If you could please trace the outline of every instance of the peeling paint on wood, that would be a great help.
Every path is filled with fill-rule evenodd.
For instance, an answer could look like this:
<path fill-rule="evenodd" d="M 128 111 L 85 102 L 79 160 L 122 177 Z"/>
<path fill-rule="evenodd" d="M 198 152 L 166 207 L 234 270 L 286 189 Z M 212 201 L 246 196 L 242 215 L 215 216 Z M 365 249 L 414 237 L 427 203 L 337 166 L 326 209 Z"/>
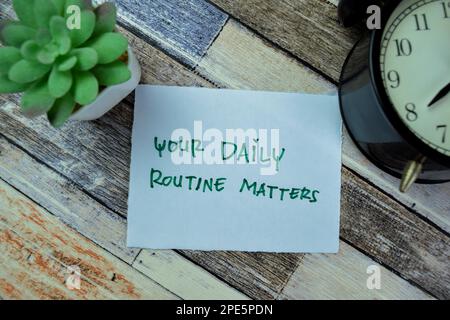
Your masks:
<path fill-rule="evenodd" d="M 148 298 L 173 299 L 177 297 L 153 281 L 123 262 L 66 226 L 57 219 L 0 180 L 0 252 L 0 294 L 6 298 L 15 299 L 23 298 L 40 299 L 142 299 Z M 65 284 L 68 266 L 77 266 L 81 272 L 81 283 L 80 290 L 70 290 Z M 110 275 L 115 274 L 114 282 Z"/>
<path fill-rule="evenodd" d="M 126 221 L 98 203 L 50 169 L 34 160 L 22 151 L 7 142 L 4 138 L 0 136 L 0 177 L 37 202 L 42 204 L 63 222 L 75 228 L 105 249 L 131 264 L 138 270 L 170 291 L 184 299 L 195 299 L 208 296 L 224 299 L 242 299 L 246 296 L 230 287 L 203 269 L 184 258 L 174 251 L 162 251 L 157 254 L 151 254 L 144 250 L 137 257 L 135 252 L 125 246 L 126 230 Z M 76 243 L 72 243 L 73 250 L 94 260 L 103 261 L 103 257 L 93 250 Z M 50 232 L 49 234 L 60 247 L 69 245 L 67 238 L 58 233 Z M 79 263 L 64 256 L 58 251 L 53 255 L 63 263 L 69 265 Z M 46 222 L 39 215 L 35 214 L 29 217 L 34 223 L 38 224 L 43 228 L 47 228 Z M 111 272 L 111 278 L 119 279 L 120 275 Z M 68 200 L 66 194 L 71 194 Z M 41 173 L 36 177 L 35 172 Z M 110 218 L 117 217 L 116 221 Z M 42 239 L 41 235 L 35 236 Z"/>
<path fill-rule="evenodd" d="M 110 209 L 123 216 L 118 218 L 119 226 L 125 222 L 128 181 L 129 144 L 132 113 L 132 96 L 100 120 L 88 123 L 71 123 L 60 131 L 50 128 L 45 120 L 39 119 L 31 121 L 23 117 L 11 102 L 17 101 L 16 95 L 0 99 L 7 103 L 4 109 L 0 109 L 0 132 L 35 157 L 38 170 L 28 172 L 11 169 L 7 175 L 15 187 L 20 186 L 25 193 L 39 198 L 42 204 L 56 212 L 62 202 L 66 207 L 72 199 L 79 205 L 85 201 L 92 203 L 99 201 L 106 206 L 97 205 L 108 214 L 89 212 L 101 221 L 90 226 L 102 225 L 112 213 Z M 344 185 L 343 192 L 345 199 L 343 213 L 347 222 L 343 225 L 343 234 L 354 245 L 371 254 L 407 278 L 419 284 L 438 297 L 448 297 L 448 273 L 444 273 L 444 280 L 435 287 L 438 276 L 447 265 L 442 256 L 448 253 L 448 238 L 400 205 L 344 168 Z M 290 71 L 292 79 L 283 83 L 282 70 L 276 68 L 283 64 L 300 71 L 301 87 L 312 90 L 330 85 L 284 53 L 257 36 L 240 31 L 236 31 L 233 38 L 226 38 L 226 28 L 220 35 L 197 70 L 198 74 L 193 73 L 148 44 L 126 32 L 133 44 L 143 65 L 143 78 L 145 83 L 164 83 L 182 85 L 211 86 L 215 84 L 228 87 L 239 82 L 246 85 L 247 77 L 253 81 L 249 87 L 254 88 L 263 83 L 270 88 L 269 80 L 264 79 L 259 82 L 254 78 L 257 70 L 277 79 L 277 89 L 282 90 L 289 83 L 294 90 L 295 72 Z M 183 254 L 254 298 L 277 298 L 302 265 L 303 255 L 250 254 L 217 252 L 210 253 L 185 251 Z M 231 51 L 227 51 L 227 40 L 233 46 L 245 37 L 249 42 L 249 48 L 256 52 L 260 48 L 266 64 L 264 68 L 257 68 L 258 59 L 248 64 L 254 66 L 245 71 L 245 63 L 240 64 L 243 70 L 235 74 L 224 65 L 222 70 L 215 69 L 216 64 L 207 62 L 241 59 Z M 130 29 L 169 52 L 173 50 L 179 53 L 173 55 L 191 62 L 197 62 L 205 45 L 192 49 L 176 43 L 158 43 L 159 31 L 134 23 Z M 13 250 L 8 254 L 22 259 L 18 266 L 25 261 L 38 261 L 38 265 L 49 265 L 46 259 L 62 264 L 74 261 L 61 254 L 40 256 L 32 253 L 33 247 L 25 247 L 26 239 L 14 238 L 14 234 L 7 234 L 5 239 L 13 241 L 7 249 Z M 331 48 L 313 50 L 319 43 L 309 42 L 314 48 L 304 47 L 304 60 L 334 78 L 344 51 L 335 46 L 337 57 L 323 55 Z M 57 181 L 79 196 L 74 198 L 47 187 L 40 193 L 33 189 L 49 183 L 51 177 L 40 184 L 40 167 L 51 176 L 58 176 Z M 335 21 L 316 24 L 302 17 L 306 27 L 300 41 L 309 32 L 326 40 L 330 32 L 326 28 Z M 24 283 L 36 284 L 37 280 L 32 277 L 25 283 L 26 272 L 15 277 L 16 283 L 3 286 L 12 296 L 21 290 L 20 285 Z M 124 238 L 123 230 L 119 227 L 119 235 L 108 242 L 98 243 L 116 254 L 129 259 L 121 244 L 114 250 L 115 241 Z M 279 30 L 271 21 L 262 32 L 259 25 L 254 27 L 262 34 L 266 34 L 272 41 L 284 46 L 272 38 Z M 97 233 L 89 231 L 89 219 L 80 220 L 76 228 L 90 237 L 97 237 Z M 87 259 L 98 259 L 96 251 L 73 247 L 73 251 Z M 280 40 L 293 41 L 294 47 L 290 48 L 295 55 L 299 45 L 292 30 L 287 30 Z M 329 3 L 321 1 L 317 7 L 326 9 L 323 13 L 327 18 L 332 10 Z M 328 262 L 339 267 L 340 255 L 333 255 Z M 47 296 L 61 296 L 60 287 L 53 291 L 44 291 Z M 335 36 L 347 45 L 348 34 L 343 36 L 338 32 Z M 63 244 L 68 241 L 58 234 L 53 241 Z M 39 243 L 45 242 L 44 235 L 38 233 L 35 237 Z M 68 219 L 69 211 L 61 211 L 61 219 Z M 8 5 L 1 3 L 0 8 L 7 8 L 0 15 L 8 14 Z M 33 217 L 32 222 L 45 228 L 37 217 Z M 401 280 L 396 275 L 390 274 L 399 287 Z M 111 279 L 123 279 L 122 275 L 113 273 Z M 406 234 L 396 227 L 408 225 Z M 417 241 L 422 242 L 432 249 L 430 253 Z M 318 14 L 317 9 L 309 4 L 311 13 Z M 281 10 L 288 4 L 288 0 L 282 3 Z M 352 260 L 344 255 L 345 264 Z M 120 18 L 123 25 L 128 26 L 124 18 Z M 384 224 L 395 225 L 385 229 Z M 246 50 L 245 41 L 240 49 Z M 382 176 L 377 182 L 385 183 Z M 219 31 L 213 23 L 214 33 Z M 307 6 L 303 0 L 298 5 Z M 242 10 L 249 10 L 243 3 Z M 285 17 L 293 17 L 289 11 Z M 273 12 L 268 11 L 267 16 L 272 16 Z M 262 22 L 264 17 L 255 17 Z M 288 29 L 293 24 L 288 20 Z M 325 274 L 330 271 L 319 269 Z M 168 1 L 169 7 L 175 1 Z M 215 44 L 223 44 L 221 49 Z M 420 226 L 420 230 L 410 225 Z M 329 295 L 337 294 L 330 290 Z M 0 296 L 6 295 L 0 290 Z M 91 196 L 96 199 L 86 200 Z M 238 64 L 232 63 L 230 68 Z"/>

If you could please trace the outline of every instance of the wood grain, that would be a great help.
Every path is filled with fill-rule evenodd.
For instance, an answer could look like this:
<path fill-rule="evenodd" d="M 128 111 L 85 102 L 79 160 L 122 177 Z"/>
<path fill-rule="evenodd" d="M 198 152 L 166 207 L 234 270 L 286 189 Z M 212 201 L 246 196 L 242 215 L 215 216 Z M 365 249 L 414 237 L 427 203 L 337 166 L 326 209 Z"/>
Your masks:
<path fill-rule="evenodd" d="M 29 152 L 41 162 L 73 181 L 88 194 L 123 216 L 126 214 L 126 195 L 128 184 L 129 139 L 132 110 L 127 103 L 121 105 L 102 119 L 89 123 L 72 123 L 60 131 L 52 130 L 43 119 L 30 121 L 19 114 L 16 107 L 8 104 L 4 110 L 0 111 L 1 131 L 12 141 Z M 246 254 L 238 254 L 234 257 L 228 253 L 215 253 L 185 252 L 184 254 L 211 270 L 230 283 L 246 290 L 251 297 L 276 297 L 302 259 L 301 255 L 287 255 L 282 257 L 268 254 L 267 256 L 256 255 L 252 257 Z M 157 50 L 135 39 L 142 45 L 140 58 L 145 65 L 146 81 L 152 82 L 165 81 L 172 84 L 189 85 L 211 85 L 215 80 L 207 81 L 193 74 Z M 434 278 L 437 271 L 442 267 L 442 259 L 434 259 L 434 255 L 430 258 L 424 256 L 424 273 L 430 272 Z M 423 253 L 416 254 L 412 251 L 416 248 L 406 247 L 404 256 L 411 261 L 405 270 L 410 273 L 417 272 L 414 262 L 422 257 Z M 373 189 L 370 194 L 361 193 L 356 200 L 352 200 L 353 193 L 347 194 L 350 203 L 371 199 L 383 198 L 379 191 Z M 393 252 L 391 257 L 383 257 L 383 261 L 395 269 L 398 257 Z M 434 234 L 427 229 L 424 236 L 433 245 L 440 234 Z M 353 185 L 364 190 L 367 186 L 352 174 L 348 175 L 356 181 Z M 391 241 L 390 234 L 377 246 L 382 246 Z M 260 265 L 272 260 L 271 268 L 261 268 Z M 394 209 L 400 208 L 407 215 L 412 214 L 397 204 Z M 442 286 L 437 288 L 436 296 L 443 293 Z M 362 223 L 359 230 L 352 233 L 362 232 L 366 226 Z M 358 207 L 348 207 L 355 211 L 355 215 L 359 214 Z M 164 76 L 167 70 L 172 70 L 172 75 Z M 395 202 L 388 198 L 386 202 L 390 205 Z M 379 214 L 377 210 L 385 209 L 376 207 L 373 211 Z M 230 76 L 227 81 L 237 81 Z M 427 290 L 432 284 L 425 283 Z M 275 267 L 283 269 L 280 273 Z M 413 235 L 414 241 L 418 235 Z M 372 239 L 362 239 L 367 242 Z M 111 146 L 110 150 L 104 146 Z M 175 75 L 175 79 L 170 78 Z"/>
<path fill-rule="evenodd" d="M 439 298 L 447 299 L 450 295 L 450 272 L 448 268 L 450 252 L 450 241 L 448 237 L 430 226 L 402 206 L 377 192 L 374 188 L 367 185 L 347 170 L 343 168 L 343 178 L 341 216 L 341 236 L 354 246 L 376 257 L 377 261 L 400 273 L 404 277 Z M 239 288 L 251 296 L 257 290 L 264 293 L 265 298 L 277 297 L 276 293 L 285 286 L 284 279 L 288 279 L 286 270 L 303 268 L 304 255 L 287 255 L 213 252 L 203 253 L 191 252 L 182 252 L 233 285 Z M 337 255 L 327 255 L 330 265 L 351 265 L 353 259 L 359 256 L 353 252 L 347 255 L 345 250 Z M 316 265 L 308 271 L 328 274 L 333 281 L 333 285 L 344 285 L 331 275 L 335 272 L 327 269 L 326 265 Z M 340 290 L 309 294 L 313 297 L 340 297 Z M 407 295 L 405 291 L 408 286 L 401 280 L 398 285 L 401 291 L 390 293 L 399 299 Z M 249 278 L 255 270 L 265 277 L 255 285 Z M 349 291 L 341 294 L 358 294 L 357 288 L 348 287 Z M 246 276 L 235 278 L 235 274 L 244 271 Z M 368 258 L 364 256 L 359 263 L 365 265 Z M 415 289 L 409 293 L 411 297 L 418 293 Z M 247 265 L 251 265 L 251 269 L 243 268 L 243 262 Z M 387 295 L 381 292 L 373 295 Z M 368 293 L 359 291 L 363 296 Z M 231 267 L 235 272 L 228 272 Z M 344 245 L 344 250 L 349 247 Z"/>
<path fill-rule="evenodd" d="M 341 235 L 354 246 L 375 257 L 386 265 L 400 273 L 404 278 L 412 280 L 417 284 L 440 299 L 450 299 L 450 238 L 395 202 L 390 201 L 389 196 L 381 195 L 375 198 L 371 196 L 377 192 L 375 188 L 367 185 L 360 180 L 351 178 L 351 174 L 344 170 L 342 180 Z"/>
<path fill-rule="evenodd" d="M 160 284 L 166 288 L 171 288 L 171 291 L 182 297 L 188 297 L 189 299 L 200 300 L 246 300 L 250 298 L 219 280 L 214 276 L 195 264 L 191 262 L 170 250 L 142 250 L 133 264 L 135 268 L 145 274 L 148 274 Z"/>
<path fill-rule="evenodd" d="M 121 261 L 66 226 L 57 219 L 0 180 L 0 248 L 0 294 L 9 299 L 67 299 L 71 298 L 82 299 L 173 299 L 177 297 L 130 266 Z M 81 283 L 80 290 L 69 290 L 65 284 L 66 271 L 69 266 L 76 266 L 80 268 L 81 274 Z"/>
<path fill-rule="evenodd" d="M 121 24 L 132 30 L 142 38 L 159 46 L 169 53 L 190 66 L 194 66 L 196 62 L 203 56 L 209 46 L 221 29 L 228 17 L 225 13 L 215 7 L 207 2 L 195 0 L 154 0 L 150 1 L 128 0 L 114 0 L 117 6 Z M 104 1 L 95 0 L 94 3 L 99 3 Z"/>
<path fill-rule="evenodd" d="M 128 184 L 128 166 L 130 147 L 131 108 L 124 103 L 98 121 L 85 123 L 73 123 L 58 131 L 50 128 L 45 119 L 36 119 L 32 121 L 24 118 L 15 107 L 8 105 L 0 111 L 2 133 L 55 170 L 74 181 L 85 190 L 106 205 L 122 215 L 126 216 L 126 207 Z M 285 266 L 286 270 L 281 272 L 274 278 L 272 269 L 257 269 L 259 274 L 248 277 L 257 267 L 257 263 L 246 255 L 244 260 L 231 258 L 228 254 L 223 255 L 219 254 L 214 262 L 214 269 L 208 269 L 242 290 L 250 290 L 248 283 L 252 283 L 256 277 L 263 277 L 258 286 L 253 285 L 252 292 L 243 291 L 252 297 L 259 296 L 272 296 L 276 295 L 297 265 L 299 257 L 288 257 L 292 259 L 281 263 L 281 258 L 276 255 L 267 257 L 275 261 L 273 265 Z M 397 209 L 389 198 L 384 198 L 377 190 L 370 194 L 364 194 L 361 190 L 361 196 L 354 201 L 374 201 L 378 196 Z M 246 265 L 249 272 L 238 278 L 234 272 L 231 280 L 228 273 L 219 268 L 223 265 L 231 265 L 236 272 L 243 269 L 242 262 Z M 425 270 L 435 275 L 443 263 L 441 258 L 437 266 L 425 260 Z M 424 283 L 423 287 L 439 296 L 446 293 L 442 291 L 442 286 L 433 288 L 434 283 Z M 208 267 L 205 253 L 200 253 L 190 257 L 203 266 Z M 413 262 L 423 258 L 410 248 L 405 248 L 408 258 Z M 390 257 L 386 257 L 383 262 L 395 269 L 398 257 L 394 254 Z M 416 271 L 412 262 L 407 271 L 412 274 Z M 363 190 L 368 186 L 354 182 L 357 187 Z M 355 216 L 361 211 L 355 206 L 350 208 L 355 211 Z M 354 193 L 348 193 L 347 197 L 352 199 Z M 358 179 L 351 174 L 348 176 L 357 181 Z M 386 242 L 390 241 L 388 233 L 385 238 Z M 360 232 L 364 232 L 366 227 L 362 226 Z M 431 242 L 440 240 L 432 237 Z M 374 208 L 375 212 L 384 208 Z M 345 194 L 350 189 L 343 189 Z M 372 239 L 364 239 L 369 243 Z M 377 213 L 382 216 L 382 211 Z"/>
<path fill-rule="evenodd" d="M 13 111 L 18 115 L 17 121 L 26 121 L 29 125 L 35 127 L 31 130 L 40 132 L 41 138 L 29 136 L 32 140 L 22 141 L 23 147 L 50 166 L 79 185 L 89 186 L 88 191 L 101 194 L 106 187 L 112 193 L 101 196 L 102 202 L 125 217 L 127 208 L 126 197 L 128 190 L 128 169 L 124 174 L 122 168 L 129 165 L 132 117 L 131 109 L 128 104 L 122 103 L 115 108 L 115 114 L 108 114 L 106 119 L 104 118 L 90 124 L 73 122 L 67 124 L 63 130 L 56 130 L 50 127 L 45 119 L 31 120 L 21 116 L 17 109 Z M 142 83 L 194 86 L 213 86 L 211 83 L 194 74 L 182 65 L 127 31 L 120 29 L 128 38 L 135 51 L 142 68 Z M 0 3 L 0 18 L 3 19 L 12 17 L 11 2 Z M 113 160 L 107 166 L 90 166 L 94 157 Z M 2 95 L 1 100 L 18 102 L 19 97 L 15 95 L 6 96 Z M 39 139 L 47 139 L 50 143 L 40 147 Z M 123 197 L 121 202 L 117 202 L 117 193 Z M 103 126 L 107 126 L 107 131 L 98 130 Z M 13 132 L 16 124 L 11 123 Z M 131 96 L 127 101 L 134 101 Z M 48 159 L 48 155 L 52 155 L 52 159 Z M 24 146 L 27 142 L 32 144 Z M 111 177 L 106 180 L 107 175 Z"/>
<path fill-rule="evenodd" d="M 281 52 L 233 20 L 230 20 L 195 70 L 211 81 L 225 87 L 239 89 L 298 91 L 312 93 L 335 92 L 335 87 L 327 81 L 314 73 L 294 59 Z M 430 220 L 446 231 L 450 232 L 450 203 L 448 199 L 450 195 L 450 183 L 437 185 L 423 185 L 415 184 L 406 194 L 399 191 L 399 180 L 385 173 L 373 165 L 360 152 L 351 140 L 344 128 L 342 160 L 345 166 L 356 172 L 404 205 Z"/>
<path fill-rule="evenodd" d="M 49 168 L 33 159 L 23 151 L 14 146 L 0 136 L 0 177 L 35 201 L 43 206 L 63 223 L 77 230 L 104 249 L 130 264 L 134 262 L 133 266 L 147 276 L 178 296 L 184 299 L 197 299 L 203 297 L 212 296 L 218 299 L 245 299 L 245 295 L 241 294 L 207 272 L 173 251 L 162 251 L 157 254 L 143 250 L 139 252 L 126 247 L 126 220 L 89 197 L 81 190 Z M 38 176 L 34 172 L 39 172 Z"/>
<path fill-rule="evenodd" d="M 237 89 L 246 89 L 274 91 L 283 91 L 317 93 L 331 92 L 335 90 L 335 86 L 283 52 L 275 49 L 268 43 L 231 19 L 224 27 L 219 36 L 212 45 L 205 56 L 199 63 L 195 70 L 206 78 L 222 87 Z"/>
<path fill-rule="evenodd" d="M 217 253 L 185 252 L 184 254 L 223 278 L 255 298 L 275 298 L 301 260 L 301 255 L 250 254 L 240 253 Z M 8 124 L 16 129 L 10 131 L 14 140 L 14 134 L 21 130 L 21 143 L 28 142 L 22 146 L 28 150 L 37 150 L 42 142 L 34 138 L 38 133 L 42 139 L 47 139 L 47 144 L 51 145 L 58 141 L 59 131 L 52 131 L 47 135 L 40 133 L 45 128 L 49 129 L 44 119 L 36 119 L 31 122 L 21 116 L 16 107 L 7 106 L 2 109 L 10 115 L 4 118 L 4 124 Z M 99 130 L 111 130 L 110 126 L 116 129 L 110 134 L 103 134 L 105 136 L 116 137 L 113 139 L 123 139 L 123 136 L 117 133 L 125 133 L 131 125 L 124 120 L 131 121 L 131 108 L 123 104 L 122 109 L 116 108 L 100 121 L 106 120 L 105 125 L 100 125 L 93 123 L 84 123 L 70 124 L 70 126 L 81 125 L 94 126 Z M 62 146 L 52 151 L 39 154 L 43 158 L 51 156 L 59 156 L 58 152 L 65 154 L 69 152 L 78 152 L 78 156 L 94 165 L 92 168 L 101 167 L 102 158 L 97 160 L 95 148 L 89 148 L 85 153 L 91 153 L 90 158 L 82 155 L 83 148 L 75 147 L 64 149 L 64 144 L 57 143 Z M 47 187 L 41 196 L 39 201 L 47 205 L 48 201 L 45 195 L 53 199 L 58 198 L 58 193 Z M 57 169 L 61 168 L 65 174 L 69 175 L 76 179 L 72 170 L 68 170 L 61 160 L 53 162 L 58 164 Z M 84 188 L 101 198 L 101 193 L 91 192 L 96 189 L 89 184 Z M 114 170 L 128 170 L 128 165 L 120 167 L 115 165 Z M 117 178 L 112 175 L 102 181 L 110 181 Z M 125 142 L 110 141 L 114 144 L 126 145 Z M 125 158 L 127 150 L 125 148 L 124 153 L 116 156 Z M 119 199 L 117 191 L 111 198 Z M 126 206 L 126 191 L 122 197 Z M 74 128 L 69 129 L 65 128 L 61 131 L 70 130 L 82 130 Z M 77 227 L 83 232 L 85 227 L 81 225 Z M 21 175 L 25 178 L 29 175 L 25 172 Z M 24 128 L 23 122 L 27 123 L 28 129 Z M 32 126 L 42 122 L 37 128 Z M 97 131 L 96 136 L 104 136 Z M 96 233 L 89 235 L 95 239 Z M 49 183 L 54 178 L 50 175 Z M 36 179 L 33 183 L 40 185 Z M 14 123 L 10 123 L 12 119 L 16 119 Z M 27 168 L 27 164 L 19 167 Z M 41 172 L 42 168 L 34 170 Z M 64 197 L 65 191 L 59 197 Z M 77 209 L 73 206 L 68 208 Z M 64 137 L 63 141 L 69 139 Z M 122 232 L 121 237 L 125 238 Z M 84 204 L 76 204 L 81 206 Z"/>
<path fill-rule="evenodd" d="M 134 266 L 143 273 L 182 298 L 188 299 L 210 297 L 225 299 L 231 298 L 240 299 L 244 297 L 233 289 L 200 268 L 182 258 L 174 251 L 150 251 L 144 250 L 135 258 L 136 253 L 125 247 L 126 230 L 124 218 L 111 219 L 115 214 L 91 198 L 63 177 L 8 142 L 4 138 L 0 138 L 0 177 L 28 196 L 54 214 L 62 222 L 70 225 L 102 247 L 127 261 L 134 260 Z M 201 252 L 185 251 L 181 253 L 194 261 L 256 299 L 276 299 L 296 268 L 302 264 L 303 255 L 283 254 L 259 254 L 216 252 Z M 339 283 L 338 279 L 332 278 L 333 270 L 322 269 L 321 264 L 304 272 L 305 277 L 310 272 L 330 273 L 330 277 Z M 333 265 L 335 260 L 344 264 L 346 258 L 341 258 L 340 254 L 327 256 L 327 265 Z M 323 290 L 320 295 L 339 297 L 339 292 Z M 319 293 L 313 294 L 311 292 L 301 297 L 317 297 Z M 395 281 L 404 282 L 398 276 L 390 275 Z M 364 262 L 373 260 L 366 258 L 360 264 Z M 67 194 L 72 195 L 68 199 Z"/>
<path fill-rule="evenodd" d="M 67 225 L 77 230 L 84 236 L 90 239 L 122 260 L 131 264 L 138 254 L 138 250 L 126 247 L 126 223 L 125 219 L 112 212 L 104 206 L 95 201 L 73 183 L 40 162 L 35 160 L 23 151 L 6 141 L 4 137 L 0 134 L 0 178 L 6 181 L 57 217 Z"/>
<path fill-rule="evenodd" d="M 83 191 L 79 191 L 68 182 L 68 187 L 64 187 L 65 178 L 54 172 L 39 161 L 34 160 L 18 148 L 8 144 L 4 139 L 1 145 L 0 168 L 0 176 L 37 202 L 50 210 L 66 223 L 73 224 L 75 228 L 110 251 L 118 254 L 129 249 L 125 248 L 126 229 L 124 218 L 118 218 L 119 227 L 113 225 L 114 235 L 104 223 L 110 221 L 109 216 L 114 214 L 92 199 L 83 197 Z M 232 259 L 233 253 L 184 252 L 183 254 L 213 273 L 218 275 L 237 288 L 243 290 L 248 295 L 256 299 L 274 298 L 297 266 L 298 256 L 266 255 L 267 259 L 247 259 L 251 254 L 242 254 L 240 259 Z M 0 104 L 0 116 L 4 111 L 17 112 L 17 107 L 10 104 L 5 106 Z M 121 254 L 121 256 L 128 261 L 133 257 Z M 93 211 L 84 211 L 83 207 L 90 208 L 97 208 Z M 15 125 L 18 130 L 23 124 L 17 121 Z M 87 220 L 89 214 L 96 218 L 91 221 Z M 276 272 L 269 267 L 275 265 L 277 266 Z M 105 237 L 108 241 L 101 241 Z M 226 279 L 221 275 L 226 274 Z M 128 168 L 128 165 L 120 169 Z M 4 132 L 3 127 L 0 132 Z"/>
<path fill-rule="evenodd" d="M 395 275 L 386 269 L 345 243 L 341 242 L 338 255 L 330 254 L 311 254 L 305 255 L 301 263 L 284 288 L 279 297 L 279 299 L 378 299 L 410 299 L 414 300 L 433 299 L 432 297 L 404 280 L 399 278 Z M 368 268 L 374 266 L 378 267 L 380 274 L 380 289 L 369 289 L 367 286 L 367 280 L 369 276 L 367 272 Z M 319 264 L 322 268 L 316 268 Z"/>
<path fill-rule="evenodd" d="M 336 6 L 325 0 L 209 0 L 226 12 L 282 48 L 323 73 L 337 82 L 339 77 L 342 65 L 349 51 L 360 35 L 359 29 L 345 29 L 339 25 L 337 18 L 337 11 Z"/>
<path fill-rule="evenodd" d="M 301 262 L 302 255 L 290 254 L 254 253 L 213 251 L 215 252 L 183 251 L 182 254 L 188 257 L 200 265 L 243 292 L 252 298 L 257 299 L 275 299 L 293 273 Z"/>
<path fill-rule="evenodd" d="M 231 20 L 224 28 L 209 50 L 207 56 L 200 61 L 196 70 L 212 82 L 222 87 L 265 90 L 300 91 L 315 93 L 329 92 L 334 89 L 332 85 L 290 56 Z M 333 37 L 327 50 L 331 50 L 333 54 L 325 53 L 325 59 L 338 58 L 343 63 L 347 51 L 341 47 L 348 44 L 348 50 L 360 34 L 360 29 L 344 29 L 337 24 L 336 11 L 337 1 L 298 1 L 294 3 L 290 0 L 275 3 L 271 0 L 266 0 L 251 6 L 251 2 L 245 1 L 245 7 L 238 1 L 220 0 L 228 6 L 232 6 L 240 12 L 256 10 L 256 17 L 252 16 L 248 19 L 268 19 L 281 16 L 280 20 L 272 20 L 261 27 L 267 28 L 273 24 L 282 24 L 288 31 L 282 31 L 282 36 L 303 50 L 313 58 L 322 59 L 322 52 L 315 41 L 310 41 L 310 34 L 321 37 Z M 407 194 L 399 192 L 399 181 L 395 178 L 377 168 L 364 157 L 349 138 L 345 130 L 343 153 L 344 164 L 389 194 L 409 208 L 430 220 L 444 230 L 450 233 L 450 201 L 446 201 L 450 195 L 450 183 L 443 185 L 425 186 L 416 184 Z M 325 72 L 333 67 L 329 60 L 324 64 Z M 273 7 L 267 15 L 264 9 L 265 5 Z M 147 32 L 145 26 L 139 25 L 140 33 Z M 315 20 L 308 16 L 309 9 L 313 11 Z M 301 39 L 314 48 L 305 47 L 305 43 L 299 43 Z M 278 29 L 274 27 L 271 33 L 276 34 Z M 291 20 L 283 21 L 287 15 Z M 303 26 L 295 29 L 295 24 Z M 301 33 L 301 37 L 297 37 L 296 33 Z M 290 10 L 291 6 L 298 9 Z"/>

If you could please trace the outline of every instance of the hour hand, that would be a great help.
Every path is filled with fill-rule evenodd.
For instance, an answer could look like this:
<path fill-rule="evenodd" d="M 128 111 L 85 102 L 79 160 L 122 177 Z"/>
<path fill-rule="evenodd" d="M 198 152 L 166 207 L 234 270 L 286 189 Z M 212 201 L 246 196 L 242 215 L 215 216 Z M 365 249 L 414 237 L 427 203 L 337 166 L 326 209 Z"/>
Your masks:
<path fill-rule="evenodd" d="M 450 83 L 448 83 L 444 88 L 440 90 L 437 94 L 428 105 L 428 107 L 430 107 L 436 103 L 438 101 L 445 97 L 450 91 Z"/>

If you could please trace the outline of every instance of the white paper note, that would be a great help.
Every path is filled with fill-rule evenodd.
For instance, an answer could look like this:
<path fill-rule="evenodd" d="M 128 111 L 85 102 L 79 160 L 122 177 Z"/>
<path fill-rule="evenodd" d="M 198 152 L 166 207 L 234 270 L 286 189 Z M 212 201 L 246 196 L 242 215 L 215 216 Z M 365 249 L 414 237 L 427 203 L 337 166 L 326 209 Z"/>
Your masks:
<path fill-rule="evenodd" d="M 275 252 L 337 252 L 339 240 L 340 184 L 341 174 L 341 120 L 336 96 L 212 89 L 151 86 L 139 86 L 136 91 L 131 164 L 128 221 L 128 246 L 158 249 L 227 250 Z"/>

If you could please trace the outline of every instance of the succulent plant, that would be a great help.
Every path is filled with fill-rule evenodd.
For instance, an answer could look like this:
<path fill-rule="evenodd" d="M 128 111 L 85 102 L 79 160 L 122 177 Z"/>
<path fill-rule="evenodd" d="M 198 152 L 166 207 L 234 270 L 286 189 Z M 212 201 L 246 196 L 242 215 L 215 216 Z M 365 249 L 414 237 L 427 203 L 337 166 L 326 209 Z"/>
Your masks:
<path fill-rule="evenodd" d="M 0 48 L 0 93 L 23 93 L 21 100 L 21 108 L 26 115 L 34 116 L 46 113 L 51 124 L 56 127 L 61 126 L 77 108 L 90 104 L 96 99 L 101 88 L 121 83 L 130 79 L 131 73 L 124 59 L 128 46 L 127 38 L 115 31 L 116 17 L 116 6 L 112 3 L 105 3 L 94 9 L 90 0 L 13 0 L 13 6 L 19 21 L 0 21 L 0 40 L 4 46 Z M 71 28 L 67 20 L 71 18 L 70 10 L 74 4 L 80 9 L 78 28 Z"/>

